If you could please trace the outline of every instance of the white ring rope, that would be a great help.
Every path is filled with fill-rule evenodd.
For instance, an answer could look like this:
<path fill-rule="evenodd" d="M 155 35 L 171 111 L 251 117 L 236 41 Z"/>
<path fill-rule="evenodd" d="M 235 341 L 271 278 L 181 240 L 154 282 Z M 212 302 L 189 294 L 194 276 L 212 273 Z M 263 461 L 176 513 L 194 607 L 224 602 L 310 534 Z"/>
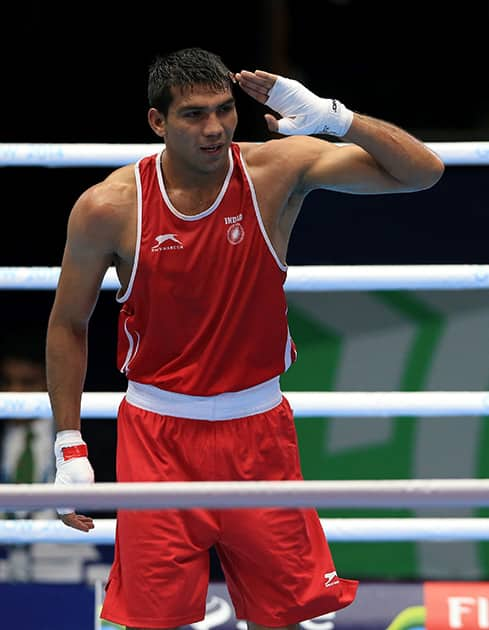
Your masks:
<path fill-rule="evenodd" d="M 482 289 L 489 288 L 489 265 L 477 264 L 464 264 L 454 265 L 367 265 L 319 266 L 309 265 L 288 267 L 285 289 L 289 291 L 299 291 L 304 292 L 323 291 L 392 290 L 410 289 L 429 290 L 445 290 Z M 50 290 L 56 288 L 60 271 L 60 267 L 0 267 L 0 290 Z M 104 290 L 118 290 L 120 285 L 114 268 L 110 268 L 105 275 L 102 286 Z"/>
<path fill-rule="evenodd" d="M 136 161 L 142 157 L 159 151 L 164 145 L 157 143 L 135 144 L 57 143 L 0 143 L 0 166 L 38 166 L 61 167 L 118 167 Z M 477 141 L 471 142 L 426 142 L 427 146 L 437 153 L 446 165 L 489 165 L 489 142 Z"/>
<path fill-rule="evenodd" d="M 320 519 L 323 528 L 330 542 L 354 541 L 358 542 L 389 541 L 393 542 L 426 540 L 442 542 L 481 540 L 489 540 L 489 518 L 330 518 Z M 94 519 L 95 528 L 87 533 L 65 526 L 61 521 L 43 519 L 29 520 L 20 519 L 0 521 L 0 544 L 59 543 L 84 543 L 104 545 L 114 545 L 116 523 L 115 519 Z"/>
<path fill-rule="evenodd" d="M 407 417 L 414 416 L 435 417 L 444 416 L 448 417 L 489 415 L 489 391 L 419 391 L 410 392 L 382 391 L 360 392 L 356 391 L 340 392 L 292 391 L 284 393 L 291 405 L 296 417 L 310 418 L 330 416 L 355 417 Z M 48 394 L 44 392 L 0 392 L 0 419 L 48 417 L 52 415 Z M 125 392 L 84 392 L 82 395 L 81 418 L 114 418 Z"/>
<path fill-rule="evenodd" d="M 51 484 L 0 484 L 0 508 L 7 510 L 54 508 L 66 505 L 75 505 L 79 509 L 107 510 L 120 508 L 141 509 L 193 508 L 276 507 L 388 508 L 489 507 L 489 479 L 405 479 L 398 480 L 280 481 L 242 481 L 103 483 L 63 486 Z"/>

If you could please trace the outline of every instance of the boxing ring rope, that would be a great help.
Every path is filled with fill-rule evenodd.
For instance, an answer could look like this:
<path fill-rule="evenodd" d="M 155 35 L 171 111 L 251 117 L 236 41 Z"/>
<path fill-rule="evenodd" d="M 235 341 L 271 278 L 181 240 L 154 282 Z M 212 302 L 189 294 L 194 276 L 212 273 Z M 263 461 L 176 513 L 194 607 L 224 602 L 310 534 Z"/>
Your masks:
<path fill-rule="evenodd" d="M 442 542 L 481 540 L 489 540 L 489 518 L 329 518 L 320 520 L 329 542 L 393 542 L 426 540 Z M 14 521 L 0 521 L 0 544 L 19 545 L 33 543 L 88 543 L 102 545 L 114 545 L 116 519 L 94 519 L 95 528 L 87 533 L 65 526 L 61 521 L 45 519 L 33 520 L 21 519 Z"/>
<path fill-rule="evenodd" d="M 283 393 L 288 399 L 296 416 L 306 418 L 330 416 L 355 417 L 402 417 L 419 416 L 424 417 L 489 415 L 489 391 L 423 391 L 419 392 L 371 391 L 361 392 L 355 391 L 337 392 L 291 391 Z M 0 419 L 49 417 L 52 413 L 47 392 L 41 392 L 0 392 Z M 117 409 L 124 395 L 124 392 L 82 392 L 81 418 L 116 418 Z"/>
<path fill-rule="evenodd" d="M 0 166 L 18 166 L 77 167 L 117 167 L 133 162 L 146 155 L 157 152 L 164 146 L 160 143 L 130 144 L 64 143 L 0 143 Z M 427 142 L 427 146 L 437 153 L 446 165 L 489 165 L 489 142 Z"/>
<path fill-rule="evenodd" d="M 484 289 L 489 288 L 489 265 L 473 264 L 466 264 L 448 265 L 384 265 L 292 266 L 288 268 L 286 281 L 284 286 L 286 291 L 299 291 L 303 292 L 324 291 L 393 290 L 445 290 Z M 60 267 L 0 267 L 0 290 L 51 290 L 56 288 L 60 271 Z M 105 275 L 102 285 L 102 290 L 117 290 L 120 286 L 115 269 L 111 267 Z"/>
<path fill-rule="evenodd" d="M 113 508 L 149 509 L 154 508 L 284 506 L 394 508 L 489 507 L 489 481 L 473 479 L 337 481 L 217 482 L 145 483 L 102 483 L 64 487 L 44 484 L 0 485 L 0 507 L 16 510 L 71 505 L 105 510 Z M 290 291 L 323 291 L 422 289 L 456 290 L 489 288 L 489 265 L 427 265 L 375 266 L 317 266 L 289 267 L 285 290 Z M 303 417 L 346 416 L 434 416 L 487 415 L 489 408 L 489 391 L 452 392 L 285 392 L 297 416 Z M 409 540 L 489 540 L 489 518 L 378 518 L 372 519 L 334 518 L 321 521 L 330 540 L 386 541 Z M 124 165 L 162 149 L 162 144 L 0 144 L 0 166 L 61 167 L 115 167 Z M 115 525 L 114 519 L 95 519 L 96 529 L 88 533 L 78 532 L 54 520 L 28 520 L 0 521 L 0 542 L 6 544 L 23 544 L 29 542 L 92 542 L 96 544 L 113 544 Z M 60 267 L 0 267 L 0 290 L 50 290 L 56 288 Z M 52 415 L 47 393 L 30 392 L 20 395 L 16 393 L 0 393 L 0 417 L 28 418 Z M 447 165 L 489 165 L 489 142 L 457 142 L 453 143 L 426 143 Z M 82 397 L 82 418 L 115 417 L 123 392 L 85 392 Z M 105 276 L 102 289 L 118 289 L 120 284 L 112 267 Z"/>
<path fill-rule="evenodd" d="M 171 482 L 159 483 L 116 483 L 80 484 L 76 486 L 58 486 L 43 484 L 11 484 L 0 487 L 0 505 L 12 510 L 76 504 L 78 509 L 156 509 L 278 507 L 367 507 L 371 508 L 422 507 L 489 507 L 489 480 L 455 479 L 434 480 L 419 479 L 414 480 L 332 481 Z M 365 541 L 434 540 L 438 541 L 469 540 L 489 540 L 489 518 L 370 518 L 362 519 L 321 519 L 323 529 L 331 541 Z M 91 542 L 95 544 L 112 544 L 114 540 L 115 519 L 95 519 L 96 528 L 87 534 L 66 528 L 61 522 L 52 520 L 25 520 L 0 522 L 0 542 L 4 544 L 22 544 L 28 542 Z"/>
<path fill-rule="evenodd" d="M 489 479 L 422 479 L 380 480 L 363 480 L 226 481 L 176 482 L 108 482 L 92 484 L 78 484 L 67 486 L 41 483 L 27 484 L 5 484 L 0 486 L 0 505 L 8 510 L 54 508 L 64 505 L 75 505 L 80 509 L 106 510 L 119 508 L 136 509 L 158 509 L 282 507 L 363 508 L 456 508 L 489 507 Z"/>

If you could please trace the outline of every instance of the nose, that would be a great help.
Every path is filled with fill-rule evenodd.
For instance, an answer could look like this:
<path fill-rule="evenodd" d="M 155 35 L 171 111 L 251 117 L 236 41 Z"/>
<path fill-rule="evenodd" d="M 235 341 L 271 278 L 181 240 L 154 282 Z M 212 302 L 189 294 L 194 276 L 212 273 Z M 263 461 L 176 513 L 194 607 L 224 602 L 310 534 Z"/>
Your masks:
<path fill-rule="evenodd" d="M 214 111 L 207 116 L 204 127 L 204 135 L 209 136 L 216 136 L 220 135 L 223 129 L 223 126 L 218 116 Z"/>

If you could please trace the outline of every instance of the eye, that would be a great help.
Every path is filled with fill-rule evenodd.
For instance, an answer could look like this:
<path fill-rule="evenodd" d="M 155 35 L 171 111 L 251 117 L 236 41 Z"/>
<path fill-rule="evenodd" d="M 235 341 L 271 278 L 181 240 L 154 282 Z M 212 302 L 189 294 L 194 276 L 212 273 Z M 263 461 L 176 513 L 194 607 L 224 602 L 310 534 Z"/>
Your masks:
<path fill-rule="evenodd" d="M 202 112 L 199 110 L 188 110 L 183 114 L 184 118 L 192 119 L 196 119 L 202 116 Z"/>

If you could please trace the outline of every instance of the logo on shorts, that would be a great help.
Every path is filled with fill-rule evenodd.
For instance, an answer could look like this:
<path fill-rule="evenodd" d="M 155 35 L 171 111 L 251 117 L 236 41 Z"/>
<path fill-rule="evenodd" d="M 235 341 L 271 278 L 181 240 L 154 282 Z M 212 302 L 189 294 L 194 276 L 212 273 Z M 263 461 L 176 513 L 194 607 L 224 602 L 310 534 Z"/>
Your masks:
<path fill-rule="evenodd" d="M 334 585 L 339 584 L 339 581 L 336 570 L 332 572 L 326 573 L 322 576 L 327 580 L 324 584 L 325 587 L 328 588 Z"/>
<path fill-rule="evenodd" d="M 176 234 L 163 234 L 155 237 L 156 244 L 150 249 L 154 252 L 170 250 L 183 249 L 183 243 L 178 239 Z"/>

